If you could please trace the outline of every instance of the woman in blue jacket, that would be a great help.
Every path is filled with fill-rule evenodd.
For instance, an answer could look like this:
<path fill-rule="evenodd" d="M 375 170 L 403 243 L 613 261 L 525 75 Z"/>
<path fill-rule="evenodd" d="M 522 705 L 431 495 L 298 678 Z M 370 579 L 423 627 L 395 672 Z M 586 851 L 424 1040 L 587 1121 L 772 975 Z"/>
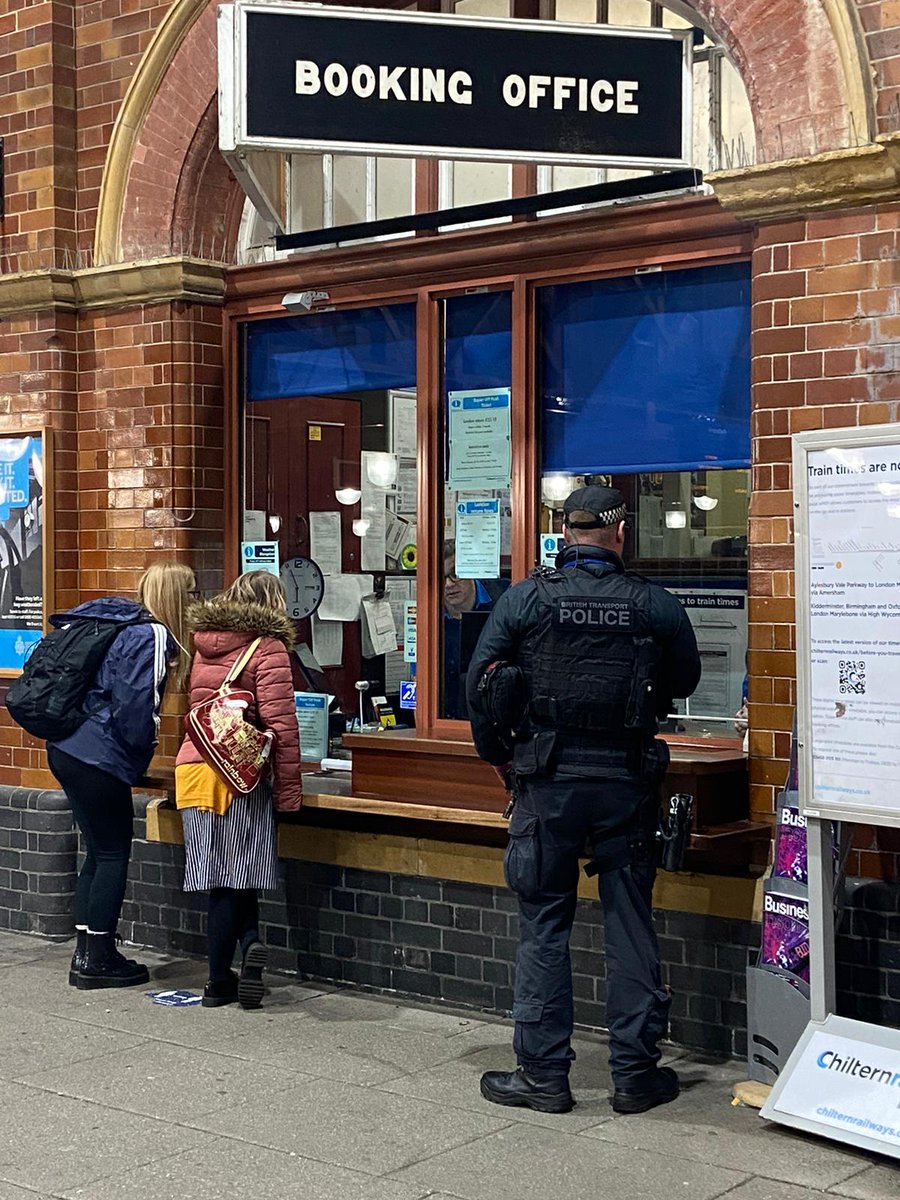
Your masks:
<path fill-rule="evenodd" d="M 145 775 L 158 741 L 162 697 L 168 678 L 176 689 L 182 689 L 189 667 L 185 613 L 196 587 L 193 572 L 182 564 L 160 563 L 152 565 L 139 582 L 139 602 L 117 597 L 92 600 L 58 617 L 57 624 L 87 617 L 123 625 L 110 648 L 87 695 L 84 708 L 90 715 L 71 736 L 47 746 L 49 766 L 65 791 L 87 850 L 75 891 L 76 948 L 68 981 L 81 989 L 129 986 L 149 981 L 147 966 L 121 956 L 116 947 L 117 927 L 124 896 L 133 835 L 132 787 Z"/>

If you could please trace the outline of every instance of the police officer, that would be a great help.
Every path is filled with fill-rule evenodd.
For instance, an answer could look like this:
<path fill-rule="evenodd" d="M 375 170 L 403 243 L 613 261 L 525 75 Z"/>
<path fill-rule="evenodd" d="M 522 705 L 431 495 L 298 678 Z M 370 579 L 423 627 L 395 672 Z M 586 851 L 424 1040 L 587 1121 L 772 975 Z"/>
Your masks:
<path fill-rule="evenodd" d="M 572 493 L 564 505 L 564 546 L 554 570 L 540 570 L 499 598 L 479 641 L 469 672 L 468 703 L 476 748 L 505 781 L 511 773 L 515 798 L 504 865 L 507 882 L 520 901 L 520 930 L 514 1000 L 516 1071 L 484 1073 L 480 1091 L 491 1102 L 559 1113 L 574 1106 L 567 1076 L 575 1056 L 570 1043 L 574 1016 L 569 941 L 576 905 L 580 855 L 588 845 L 593 856 L 587 873 L 597 875 L 606 928 L 607 1004 L 614 1111 L 635 1114 L 675 1099 L 680 1087 L 674 1070 L 658 1067 L 658 1043 L 666 1033 L 670 997 L 663 987 L 651 909 L 660 785 L 668 762 L 668 748 L 654 736 L 674 697 L 689 697 L 700 680 L 700 661 L 693 630 L 681 603 L 667 591 L 625 571 L 622 560 L 626 511 L 623 495 L 613 487 L 589 486 Z"/>

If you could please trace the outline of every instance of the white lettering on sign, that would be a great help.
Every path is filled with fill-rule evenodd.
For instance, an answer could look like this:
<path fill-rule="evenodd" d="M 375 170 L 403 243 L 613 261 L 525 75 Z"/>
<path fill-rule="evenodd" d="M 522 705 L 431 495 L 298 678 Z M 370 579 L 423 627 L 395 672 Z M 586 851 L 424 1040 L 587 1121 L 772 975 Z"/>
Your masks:
<path fill-rule="evenodd" d="M 336 97 L 344 95 L 349 89 L 357 98 L 367 99 L 377 95 L 378 100 L 388 100 L 471 105 L 473 81 L 469 73 L 462 70 L 448 71 L 444 68 L 423 68 L 417 67 L 358 64 L 350 71 L 340 62 L 332 62 L 322 68 L 313 60 L 295 60 L 295 91 L 297 95 L 313 96 L 319 94 L 323 87 L 328 94 Z"/>
<path fill-rule="evenodd" d="M 542 101 L 551 100 L 554 110 L 562 110 L 572 102 L 581 113 L 593 110 L 599 113 L 614 111 L 620 114 L 638 114 L 640 109 L 635 97 L 639 86 L 638 81 L 620 80 L 614 83 L 605 79 L 593 80 L 564 76 L 530 75 L 526 77 L 511 73 L 503 80 L 502 91 L 504 102 L 510 107 L 518 108 L 525 104 L 532 109 L 540 107 Z"/>

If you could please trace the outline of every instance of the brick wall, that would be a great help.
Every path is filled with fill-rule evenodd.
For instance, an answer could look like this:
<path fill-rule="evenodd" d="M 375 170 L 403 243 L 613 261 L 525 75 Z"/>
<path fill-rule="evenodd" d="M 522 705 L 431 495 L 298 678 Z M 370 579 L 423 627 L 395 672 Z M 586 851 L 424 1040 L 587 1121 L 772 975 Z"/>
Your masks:
<path fill-rule="evenodd" d="M 866 44 L 873 72 L 877 95 L 876 103 L 879 132 L 886 133 L 900 129 L 900 4 L 895 0 L 855 0 L 865 35 Z"/>
<path fill-rule="evenodd" d="M 899 210 L 896 206 L 761 227 L 753 260 L 753 479 L 750 528 L 750 698 L 751 803 L 754 814 L 768 817 L 774 810 L 775 793 L 784 783 L 793 709 L 796 701 L 793 554 L 793 495 L 791 489 L 791 435 L 802 430 L 896 422 L 900 405 L 900 257 Z M 900 879 L 900 836 L 895 830 L 859 828 L 849 873 Z"/>
<path fill-rule="evenodd" d="M 70 810 L 64 794 L 59 791 L 38 791 L 27 788 L 0 787 L 0 928 L 55 937 L 71 937 L 74 931 L 72 912 L 76 864 L 76 839 Z"/>

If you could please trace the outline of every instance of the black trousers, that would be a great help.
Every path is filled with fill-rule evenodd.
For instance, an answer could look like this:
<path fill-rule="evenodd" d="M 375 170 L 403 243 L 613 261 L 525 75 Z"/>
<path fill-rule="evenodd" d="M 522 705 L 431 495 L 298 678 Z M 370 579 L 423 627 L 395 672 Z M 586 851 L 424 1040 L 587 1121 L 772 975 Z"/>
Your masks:
<path fill-rule="evenodd" d="M 520 927 L 514 998 L 514 1046 L 519 1064 L 537 1079 L 550 1082 L 566 1077 L 575 1056 L 571 1046 L 574 1012 L 569 940 L 576 907 L 579 867 L 586 845 L 593 849 L 605 922 L 607 979 L 606 1007 L 612 1076 L 616 1086 L 632 1086 L 660 1060 L 658 1044 L 667 1031 L 670 996 L 662 987 L 658 946 L 652 922 L 652 892 L 655 875 L 653 840 L 657 826 L 659 799 L 655 790 L 635 776 L 597 779 L 565 777 L 519 779 L 519 796 L 512 815 L 504 866 L 507 882 L 519 899 Z"/>
<path fill-rule="evenodd" d="M 254 889 L 215 888 L 209 891 L 207 933 L 210 981 L 219 982 L 228 979 L 237 944 L 244 954 L 251 943 L 259 940 L 258 892 Z"/>
<path fill-rule="evenodd" d="M 123 903 L 133 836 L 133 804 L 131 787 L 123 781 L 50 746 L 48 750 L 49 766 L 64 790 L 83 838 L 86 852 L 75 890 L 75 924 L 96 933 L 115 932 Z"/>

